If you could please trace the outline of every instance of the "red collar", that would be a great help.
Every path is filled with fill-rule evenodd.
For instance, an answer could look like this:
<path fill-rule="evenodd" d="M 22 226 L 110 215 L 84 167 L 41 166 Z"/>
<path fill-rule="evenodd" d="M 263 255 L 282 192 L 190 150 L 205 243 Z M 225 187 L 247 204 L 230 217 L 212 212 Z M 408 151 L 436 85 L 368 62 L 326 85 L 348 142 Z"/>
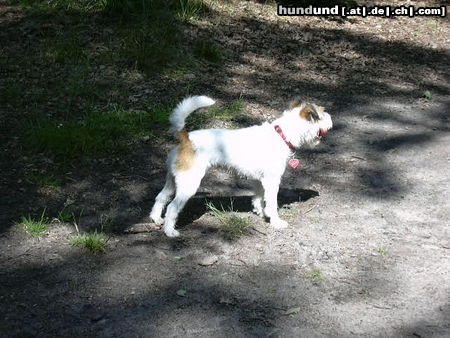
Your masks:
<path fill-rule="evenodd" d="M 276 132 L 280 135 L 283 140 L 293 153 L 294 151 L 295 153 L 296 149 L 293 144 L 289 141 L 287 139 L 279 125 L 275 125 L 274 128 Z"/>

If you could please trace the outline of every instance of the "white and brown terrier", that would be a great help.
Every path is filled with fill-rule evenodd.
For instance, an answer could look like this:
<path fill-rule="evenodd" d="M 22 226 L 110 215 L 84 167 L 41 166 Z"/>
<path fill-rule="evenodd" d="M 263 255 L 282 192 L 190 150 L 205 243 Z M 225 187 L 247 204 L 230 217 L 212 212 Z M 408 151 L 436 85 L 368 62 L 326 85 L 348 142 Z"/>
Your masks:
<path fill-rule="evenodd" d="M 280 181 L 288 161 L 291 166 L 295 166 L 299 161 L 290 159 L 295 149 L 305 145 L 316 146 L 332 127 L 331 116 L 321 107 L 299 101 L 292 102 L 288 110 L 283 112 L 282 116 L 271 123 L 266 122 L 261 125 L 235 130 L 213 129 L 197 130 L 188 133 L 184 127 L 187 116 L 199 108 L 212 105 L 216 102 L 207 96 L 191 96 L 179 103 L 172 113 L 170 119 L 173 131 L 178 134 L 180 144 L 169 153 L 167 161 L 167 175 L 165 185 L 156 198 L 150 217 L 156 224 L 164 224 L 163 228 L 166 235 L 170 237 L 180 236 L 175 227 L 178 215 L 186 203 L 196 192 L 208 168 L 217 165 L 235 169 L 240 174 L 256 181 L 254 185 L 255 194 L 252 200 L 254 210 L 258 215 L 268 217 L 272 226 L 279 229 L 287 227 L 288 223 L 278 217 L 277 197 Z M 175 194 L 174 198 L 167 208 L 164 220 L 161 216 L 163 209 Z"/>

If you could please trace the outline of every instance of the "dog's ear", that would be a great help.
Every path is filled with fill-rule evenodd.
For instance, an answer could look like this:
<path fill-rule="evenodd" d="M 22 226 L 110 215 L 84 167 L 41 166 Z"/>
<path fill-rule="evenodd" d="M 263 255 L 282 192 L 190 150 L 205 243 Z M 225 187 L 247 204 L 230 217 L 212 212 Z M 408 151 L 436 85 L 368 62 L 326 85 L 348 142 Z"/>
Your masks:
<path fill-rule="evenodd" d="M 302 100 L 298 99 L 296 99 L 292 101 L 289 106 L 289 110 L 291 110 L 302 105 Z"/>
<path fill-rule="evenodd" d="M 311 121 L 316 121 L 320 119 L 319 115 L 317 111 L 313 105 L 309 104 L 307 104 L 300 112 L 300 117 Z"/>
<path fill-rule="evenodd" d="M 315 104 L 316 111 L 320 113 L 324 113 L 325 111 L 325 107 L 320 106 L 316 106 Z"/>

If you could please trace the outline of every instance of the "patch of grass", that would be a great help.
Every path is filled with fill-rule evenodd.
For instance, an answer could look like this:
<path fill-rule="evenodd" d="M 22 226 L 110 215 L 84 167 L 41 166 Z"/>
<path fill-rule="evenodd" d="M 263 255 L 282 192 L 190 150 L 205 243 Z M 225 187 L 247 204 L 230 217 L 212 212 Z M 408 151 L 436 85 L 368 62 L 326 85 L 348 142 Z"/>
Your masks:
<path fill-rule="evenodd" d="M 284 5 L 306 6 L 312 5 L 315 6 L 324 6 L 331 7 L 329 6 L 339 5 L 349 7 L 353 7 L 358 5 L 356 1 L 354 0 L 280 0 L 276 2 L 283 4 Z M 267 0 L 264 2 L 272 2 Z"/>
<path fill-rule="evenodd" d="M 187 65 L 194 62 L 192 62 L 193 59 L 188 56 L 190 55 L 187 55 L 185 60 L 186 62 L 182 64 L 180 64 L 175 67 L 168 68 L 165 70 L 163 75 L 168 78 L 174 80 L 184 80 L 189 81 L 195 78 L 195 74 L 192 68 Z M 188 88 L 189 84 L 187 84 Z"/>
<path fill-rule="evenodd" d="M 155 129 L 158 125 L 167 123 L 169 111 L 160 106 L 155 108 L 153 112 L 129 111 L 114 106 L 109 112 L 90 112 L 84 119 L 57 123 L 52 122 L 39 125 L 31 125 L 24 131 L 23 146 L 30 151 L 46 153 L 61 159 L 73 159 L 83 155 L 88 156 L 98 154 L 119 152 L 127 149 L 130 144 L 151 133 L 151 128 Z"/>
<path fill-rule="evenodd" d="M 377 253 L 381 255 L 386 255 L 388 251 L 386 250 L 388 249 L 383 248 L 379 248 L 378 250 L 377 248 Z"/>
<path fill-rule="evenodd" d="M 195 113 L 189 116 L 187 123 L 187 129 L 192 130 L 209 127 L 210 122 L 215 119 L 223 120 L 232 121 L 240 120 L 245 118 L 244 110 L 245 106 L 245 100 L 239 99 L 232 102 L 229 106 L 225 107 L 211 107 L 204 111 L 199 113 Z"/>
<path fill-rule="evenodd" d="M 211 121 L 213 120 L 214 116 L 212 115 L 210 109 L 212 108 L 208 108 L 204 110 L 206 111 L 196 112 L 195 113 L 190 115 L 186 121 L 186 129 L 189 130 L 195 130 L 210 127 Z"/>
<path fill-rule="evenodd" d="M 103 0 L 104 10 L 107 13 L 114 15 L 123 17 L 127 17 L 136 12 L 140 10 L 143 15 L 147 14 L 146 8 L 148 4 L 152 2 L 151 0 L 135 1 L 113 0 Z"/>
<path fill-rule="evenodd" d="M 75 221 L 75 215 L 73 213 L 69 213 L 61 211 L 60 213 L 59 211 L 58 217 L 57 217 L 60 222 L 66 223 Z"/>
<path fill-rule="evenodd" d="M 215 118 L 224 119 L 237 119 L 242 117 L 245 106 L 245 102 L 241 99 L 237 99 L 232 102 L 228 107 L 222 108 L 217 108 L 215 107 L 211 108 L 211 113 Z"/>
<path fill-rule="evenodd" d="M 194 48 L 194 54 L 198 57 L 200 57 L 210 62 L 215 63 L 219 63 L 222 59 L 222 54 L 220 48 L 214 43 L 210 41 L 206 41 L 202 40 L 196 42 Z"/>
<path fill-rule="evenodd" d="M 152 108 L 150 108 L 150 113 L 149 120 L 152 125 L 164 126 L 168 126 L 169 124 L 169 119 L 172 109 L 171 105 L 157 105 Z"/>
<path fill-rule="evenodd" d="M 6 55 L 2 54 L 1 56 L 0 54 L 0 69 L 5 68 L 7 67 L 9 63 L 8 61 L 8 57 Z"/>
<path fill-rule="evenodd" d="M 200 0 L 47 0 L 15 0 L 38 14 L 44 14 L 48 12 L 75 11 L 83 13 L 104 12 L 104 18 L 116 27 L 114 36 L 111 36 L 111 44 L 107 50 L 101 53 L 103 59 L 109 59 L 114 63 L 124 63 L 128 66 L 147 72 L 160 72 L 168 67 L 186 63 L 186 55 L 179 43 L 183 35 L 176 21 L 186 21 L 208 10 L 207 6 Z M 53 41 L 44 42 L 45 57 L 52 62 L 67 64 L 78 64 L 84 61 L 93 62 L 97 61 L 98 52 L 90 54 L 84 45 L 86 41 L 80 39 L 79 28 L 76 27 L 62 34 Z M 205 55 L 211 59 L 218 56 L 213 53 L 206 51 Z M 97 42 L 97 34 L 93 39 L 88 42 Z"/>
<path fill-rule="evenodd" d="M 144 21 L 156 17 L 164 12 L 170 12 L 173 6 L 174 0 L 101 0 L 105 12 L 111 15 L 118 17 L 123 20 L 137 21 L 141 20 Z"/>
<path fill-rule="evenodd" d="M 308 275 L 313 281 L 314 282 L 322 282 L 326 280 L 326 278 L 321 270 L 317 269 L 313 269 L 315 270 L 310 271 L 309 275 Z"/>
<path fill-rule="evenodd" d="M 96 12 L 102 11 L 107 14 L 114 16 L 127 21 L 141 21 L 153 19 L 159 16 L 163 13 L 169 13 L 177 19 L 181 21 L 187 21 L 208 11 L 209 7 L 201 0 L 50 0 L 46 1 L 40 0 L 15 0 L 15 2 L 34 11 L 43 13 L 54 11 L 75 11 L 83 13 Z"/>
<path fill-rule="evenodd" d="M 176 23 L 175 12 L 175 0 L 166 1 L 158 0 L 104 0 L 105 4 L 105 11 L 119 18 L 123 24 L 119 30 L 120 45 L 116 53 L 117 61 L 124 63 L 128 66 L 146 72 L 159 72 L 183 59 L 178 47 L 177 38 L 180 33 Z"/>
<path fill-rule="evenodd" d="M 226 212 L 221 206 L 221 210 L 214 206 L 211 202 L 207 202 L 206 206 L 218 219 L 222 226 L 221 232 L 223 237 L 228 240 L 234 240 L 240 237 L 249 233 L 249 220 L 238 215 L 234 212 L 232 206 L 229 212 Z"/>
<path fill-rule="evenodd" d="M 103 233 L 99 233 L 95 232 L 89 233 L 83 235 L 79 234 L 71 238 L 70 241 L 71 245 L 75 247 L 86 249 L 94 253 L 99 253 L 104 252 L 107 245 L 108 239 Z"/>
<path fill-rule="evenodd" d="M 63 92 L 71 101 L 83 99 L 90 101 L 93 101 L 98 98 L 102 96 L 102 94 L 97 86 L 93 83 L 89 81 L 87 74 L 87 70 L 83 67 L 76 67 L 71 75 L 66 78 L 62 84 Z"/>
<path fill-rule="evenodd" d="M 47 175 L 43 173 L 33 172 L 31 173 L 27 174 L 26 173 L 25 178 L 29 183 L 34 184 L 41 187 L 51 187 L 56 188 L 61 186 L 61 182 L 53 177 L 52 175 Z"/>
<path fill-rule="evenodd" d="M 47 58 L 49 58 L 51 62 L 74 64 L 78 63 L 83 60 L 86 59 L 86 55 L 81 44 L 81 42 L 78 37 L 75 33 L 71 32 L 68 36 L 63 36 L 57 41 L 48 41 L 45 43 L 46 53 Z"/>
<path fill-rule="evenodd" d="M 36 12 L 48 12 L 58 10 L 73 11 L 77 11 L 86 13 L 99 10 L 103 7 L 102 4 L 103 0 L 51 0 L 47 1 L 37 0 L 17 0 L 16 2 L 22 5 L 31 9 Z"/>
<path fill-rule="evenodd" d="M 0 88 L 0 104 L 12 104 L 18 102 L 23 96 L 25 91 L 22 85 L 16 81 L 11 80 L 7 80 L 3 84 Z"/>
<path fill-rule="evenodd" d="M 47 234 L 48 230 L 49 230 L 49 226 L 47 218 L 45 216 L 45 208 L 38 220 L 33 219 L 31 216 L 25 217 L 23 216 L 19 224 L 23 226 L 24 230 L 30 235 L 33 237 L 42 237 Z"/>
<path fill-rule="evenodd" d="M 137 27 L 130 27 L 124 31 L 122 48 L 119 50 L 119 54 L 124 60 L 129 65 L 145 71 L 160 71 L 165 67 L 176 62 L 180 55 L 176 45 L 176 35 L 177 31 L 176 26 L 170 18 L 167 18 L 167 21 L 162 18 L 157 18 L 150 23 L 142 24 Z"/>
<path fill-rule="evenodd" d="M 176 12 L 176 17 L 181 21 L 188 21 L 193 18 L 197 17 L 201 14 L 206 13 L 209 9 L 207 5 L 201 0 L 178 0 L 178 4 Z"/>
<path fill-rule="evenodd" d="M 168 69 L 189 63 L 189 59 L 180 47 L 179 41 L 182 36 L 176 21 L 187 21 L 196 16 L 207 11 L 208 7 L 200 0 L 170 0 L 166 1 L 158 0 L 105 0 L 105 12 L 119 17 L 125 23 L 121 30 L 121 46 L 118 51 L 118 58 L 129 66 L 147 72 L 162 72 Z M 210 59 L 217 58 L 218 52 L 207 50 L 203 54 Z"/>

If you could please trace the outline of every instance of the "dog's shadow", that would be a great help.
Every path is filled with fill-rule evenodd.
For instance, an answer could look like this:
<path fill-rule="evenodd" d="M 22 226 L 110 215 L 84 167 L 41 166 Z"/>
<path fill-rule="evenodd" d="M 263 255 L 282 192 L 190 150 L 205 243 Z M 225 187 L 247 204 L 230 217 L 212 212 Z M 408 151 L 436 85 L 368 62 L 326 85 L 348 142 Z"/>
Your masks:
<path fill-rule="evenodd" d="M 220 210 L 240 212 L 252 212 L 251 196 L 216 196 L 209 193 L 198 192 L 192 199 L 190 199 L 179 216 L 178 225 L 182 227 L 193 222 L 209 211 L 207 204 L 210 203 Z M 278 195 L 278 204 L 279 208 L 297 202 L 305 202 L 312 198 L 319 196 L 318 192 L 314 190 L 302 189 L 286 189 L 280 188 Z"/>

